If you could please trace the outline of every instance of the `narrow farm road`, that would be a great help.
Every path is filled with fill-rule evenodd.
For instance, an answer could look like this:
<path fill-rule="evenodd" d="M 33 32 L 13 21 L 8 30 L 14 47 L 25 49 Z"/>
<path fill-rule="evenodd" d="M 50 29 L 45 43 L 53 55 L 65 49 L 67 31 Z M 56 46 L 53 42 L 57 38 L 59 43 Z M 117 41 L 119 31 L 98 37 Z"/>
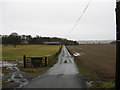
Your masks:
<path fill-rule="evenodd" d="M 60 54 L 58 57 L 58 62 L 49 70 L 44 74 L 34 79 L 22 88 L 85 88 L 85 84 L 82 80 L 78 70 L 75 63 L 74 64 L 74 59 L 70 54 L 65 46 L 63 46 Z"/>

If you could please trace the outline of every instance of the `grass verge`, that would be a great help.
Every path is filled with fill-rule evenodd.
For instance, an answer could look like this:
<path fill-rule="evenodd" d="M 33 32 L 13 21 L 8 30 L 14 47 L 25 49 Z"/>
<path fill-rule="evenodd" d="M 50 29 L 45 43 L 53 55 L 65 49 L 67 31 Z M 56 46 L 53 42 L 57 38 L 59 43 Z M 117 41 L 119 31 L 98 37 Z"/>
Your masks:
<path fill-rule="evenodd" d="M 95 72 L 92 72 L 92 71 L 85 67 L 85 65 L 76 60 L 75 60 L 76 63 L 80 73 L 82 74 L 83 80 L 91 84 L 90 84 L 87 85 L 87 88 L 115 88 L 115 83 L 111 81 L 104 81 L 104 80 L 103 81 L 101 75 L 95 73 Z M 91 81 L 92 81 L 92 82 Z M 90 82 L 91 82 L 91 83 Z"/>

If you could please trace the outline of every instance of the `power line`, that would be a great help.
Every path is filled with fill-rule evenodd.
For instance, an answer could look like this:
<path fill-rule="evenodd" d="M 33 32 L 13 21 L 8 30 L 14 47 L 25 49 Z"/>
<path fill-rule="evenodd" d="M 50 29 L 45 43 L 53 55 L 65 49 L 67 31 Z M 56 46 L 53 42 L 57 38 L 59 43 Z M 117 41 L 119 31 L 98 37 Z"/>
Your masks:
<path fill-rule="evenodd" d="M 72 32 L 77 25 L 80 20 L 89 6 L 91 1 L 92 0 L 90 0 L 85 8 L 80 16 L 77 21 L 74 25 L 70 32 L 67 34 L 67 36 Z"/>

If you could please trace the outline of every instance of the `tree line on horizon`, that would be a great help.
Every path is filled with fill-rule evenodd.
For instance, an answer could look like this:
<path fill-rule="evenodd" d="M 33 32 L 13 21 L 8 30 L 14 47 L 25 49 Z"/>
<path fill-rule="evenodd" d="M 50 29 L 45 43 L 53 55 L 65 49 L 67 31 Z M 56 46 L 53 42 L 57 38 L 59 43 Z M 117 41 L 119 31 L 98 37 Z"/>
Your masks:
<path fill-rule="evenodd" d="M 69 40 L 68 40 L 64 38 L 50 37 L 42 37 L 38 35 L 37 35 L 34 37 L 30 35 L 18 35 L 18 33 L 14 33 L 16 32 L 12 33 L 9 35 L 0 35 L 1 41 L 2 39 L 1 43 L 4 44 L 12 44 L 15 48 L 17 44 L 18 45 L 23 45 L 27 44 L 25 45 L 30 44 L 39 44 L 43 45 L 45 41 L 46 42 L 60 42 L 60 44 L 65 45 L 78 45 L 78 42 L 77 41 Z"/>

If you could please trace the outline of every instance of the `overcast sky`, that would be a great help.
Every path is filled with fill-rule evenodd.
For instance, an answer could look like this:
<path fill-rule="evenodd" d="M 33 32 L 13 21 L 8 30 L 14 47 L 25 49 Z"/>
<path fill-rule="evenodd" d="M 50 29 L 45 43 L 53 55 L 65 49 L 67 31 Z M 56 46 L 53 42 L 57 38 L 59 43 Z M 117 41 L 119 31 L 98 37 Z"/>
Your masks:
<path fill-rule="evenodd" d="M 90 4 L 86 11 L 77 25 L 71 33 L 69 33 L 74 25 L 75 24 L 85 8 L 89 0 L 0 0 L 0 29 L 2 34 L 9 34 L 13 32 L 16 32 L 21 35 L 23 34 L 27 35 L 29 34 L 34 36 L 37 35 L 49 37 L 58 37 L 70 39 L 75 40 L 115 40 L 116 36 L 116 23 L 115 10 L 116 4 L 115 0 L 91 0 Z"/>

